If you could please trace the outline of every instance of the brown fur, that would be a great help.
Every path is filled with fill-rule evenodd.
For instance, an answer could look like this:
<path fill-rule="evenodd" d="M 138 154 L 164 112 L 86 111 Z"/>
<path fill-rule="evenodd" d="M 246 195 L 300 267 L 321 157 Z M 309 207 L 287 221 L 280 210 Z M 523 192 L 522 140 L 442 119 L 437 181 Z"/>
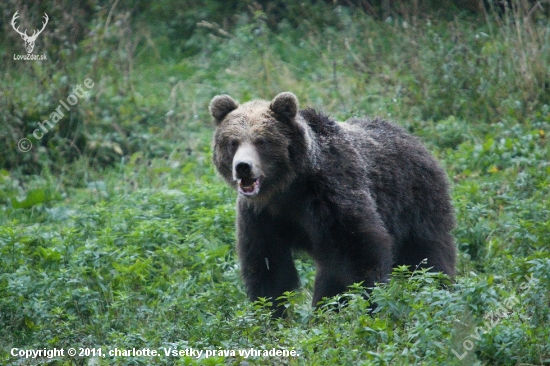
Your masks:
<path fill-rule="evenodd" d="M 357 281 L 368 287 L 388 279 L 392 266 L 402 264 L 417 266 L 427 257 L 427 266 L 452 276 L 455 270 L 455 247 L 450 232 L 455 223 L 444 171 L 418 140 L 395 125 L 380 119 L 353 119 L 345 123 L 338 123 L 311 109 L 298 111 L 298 100 L 291 92 L 278 94 L 271 102 L 257 100 L 240 105 L 227 96 L 217 96 L 211 101 L 210 110 L 217 124 L 213 145 L 213 160 L 219 172 L 229 184 L 238 190 L 237 247 L 244 281 L 250 298 L 269 297 L 275 299 L 285 291 L 298 288 L 298 277 L 292 258 L 292 249 L 304 249 L 314 258 L 317 269 L 313 299 L 314 305 L 324 297 L 337 295 Z"/>

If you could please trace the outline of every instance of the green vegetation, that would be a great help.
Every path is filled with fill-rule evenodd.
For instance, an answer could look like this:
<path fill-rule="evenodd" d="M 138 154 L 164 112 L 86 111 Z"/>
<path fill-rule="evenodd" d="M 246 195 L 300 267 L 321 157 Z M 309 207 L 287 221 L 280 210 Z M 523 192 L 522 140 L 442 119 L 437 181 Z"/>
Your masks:
<path fill-rule="evenodd" d="M 0 364 L 97 365 L 182 365 L 249 364 L 482 365 L 550 364 L 550 150 L 550 23 L 540 9 L 519 0 L 503 11 L 472 13 L 451 6 L 445 12 L 391 9 L 384 17 L 380 7 L 367 14 L 355 7 L 325 3 L 308 6 L 306 18 L 297 5 L 288 5 L 289 14 L 278 14 L 259 4 L 232 5 L 231 13 L 212 0 L 203 8 L 191 1 L 187 10 L 166 0 L 151 5 L 135 0 L 135 8 L 91 1 L 81 8 L 55 4 L 30 7 L 37 18 L 46 10 L 51 22 L 36 43 L 35 54 L 48 53 L 48 62 L 14 61 L 13 54 L 24 53 L 22 40 L 6 21 L 1 31 L 0 125 Z M 444 164 L 451 181 L 458 222 L 455 234 L 460 256 L 456 281 L 446 289 L 438 287 L 437 275 L 396 269 L 391 282 L 374 290 L 377 312 L 371 316 L 360 286 L 350 288 L 348 305 L 338 313 L 328 310 L 339 301 L 327 298 L 327 306 L 313 311 L 310 306 L 315 267 L 306 256 L 296 255 L 303 289 L 286 295 L 287 319 L 271 320 L 267 300 L 250 304 L 244 294 L 234 247 L 234 194 L 216 175 L 210 163 L 212 126 L 207 107 L 214 94 L 228 93 L 241 101 L 271 97 L 285 89 L 296 93 L 303 106 L 322 108 L 340 121 L 353 116 L 382 116 L 396 121 L 421 138 Z M 161 356 L 72 357 L 26 360 L 10 355 L 12 349 L 86 348 L 158 350 Z M 32 133 L 88 76 L 96 84 L 41 140 Z M 163 349 L 235 350 L 236 356 L 166 357 Z M 299 356 L 240 356 L 237 350 L 295 350 Z M 19 139 L 28 138 L 34 146 L 27 153 L 18 150 Z M 0 6 L 7 20 L 16 11 L 12 3 Z M 66 22 L 53 22 L 66 11 Z M 164 21 L 173 12 L 174 21 Z"/>

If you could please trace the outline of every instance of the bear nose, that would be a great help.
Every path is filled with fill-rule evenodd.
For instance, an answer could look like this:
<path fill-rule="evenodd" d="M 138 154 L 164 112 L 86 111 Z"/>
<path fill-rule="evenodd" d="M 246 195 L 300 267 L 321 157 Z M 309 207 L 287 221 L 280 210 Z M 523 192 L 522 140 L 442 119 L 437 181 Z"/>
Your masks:
<path fill-rule="evenodd" d="M 236 172 L 238 177 L 247 177 L 250 175 L 252 168 L 251 164 L 247 162 L 240 162 L 235 166 Z"/>

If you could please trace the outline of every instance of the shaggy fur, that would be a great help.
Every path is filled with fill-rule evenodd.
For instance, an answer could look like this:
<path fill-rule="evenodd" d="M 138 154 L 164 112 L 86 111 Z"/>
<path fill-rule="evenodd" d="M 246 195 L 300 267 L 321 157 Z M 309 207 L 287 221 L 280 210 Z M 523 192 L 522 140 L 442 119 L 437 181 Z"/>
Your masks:
<path fill-rule="evenodd" d="M 437 162 L 418 140 L 399 127 L 381 119 L 353 119 L 341 124 L 312 109 L 298 111 L 298 99 L 290 92 L 278 94 L 271 102 L 257 100 L 240 105 L 226 95 L 214 97 L 209 108 L 217 124 L 213 145 L 213 160 L 219 172 L 229 184 L 239 191 L 237 203 L 237 246 L 243 278 L 250 298 L 271 297 L 278 316 L 282 311 L 274 300 L 284 292 L 299 287 L 298 275 L 292 259 L 292 249 L 306 250 L 313 258 L 317 268 L 313 298 L 313 305 L 323 298 L 336 295 L 346 290 L 347 286 L 359 282 L 368 287 L 388 279 L 392 266 L 404 264 L 415 267 L 427 258 L 426 266 L 453 276 L 455 271 L 455 247 L 450 232 L 454 225 L 454 217 L 449 195 L 446 175 Z"/>

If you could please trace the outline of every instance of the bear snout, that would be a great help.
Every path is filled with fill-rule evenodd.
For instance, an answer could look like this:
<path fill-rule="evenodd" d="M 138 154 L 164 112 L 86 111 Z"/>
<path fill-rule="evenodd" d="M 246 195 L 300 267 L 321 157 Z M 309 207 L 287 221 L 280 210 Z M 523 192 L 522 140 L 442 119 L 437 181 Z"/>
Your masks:
<path fill-rule="evenodd" d="M 239 193 L 245 196 L 252 197 L 256 196 L 260 190 L 261 173 L 259 167 L 259 156 L 255 148 L 249 144 L 244 144 L 237 150 L 233 159 L 233 179 L 237 181 L 237 189 Z"/>
<path fill-rule="evenodd" d="M 261 175 L 259 167 L 259 157 L 258 153 L 254 147 L 249 144 L 244 144 L 237 150 L 233 158 L 233 179 L 236 180 L 252 178 L 252 179 L 257 178 Z"/>
<path fill-rule="evenodd" d="M 238 162 L 236 166 L 236 174 L 238 178 L 249 178 L 252 170 L 252 165 L 248 162 Z"/>

